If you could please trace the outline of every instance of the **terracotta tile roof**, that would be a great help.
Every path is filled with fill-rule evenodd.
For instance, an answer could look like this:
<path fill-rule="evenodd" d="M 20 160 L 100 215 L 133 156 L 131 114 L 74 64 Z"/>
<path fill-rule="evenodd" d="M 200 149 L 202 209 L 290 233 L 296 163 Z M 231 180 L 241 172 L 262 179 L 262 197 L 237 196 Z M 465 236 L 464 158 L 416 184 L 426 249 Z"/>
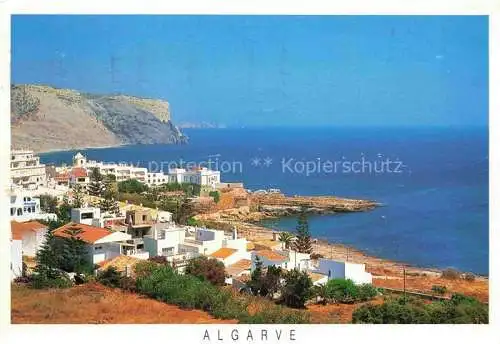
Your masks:
<path fill-rule="evenodd" d="M 230 276 L 234 276 L 238 275 L 244 271 L 249 270 L 250 270 L 251 266 L 251 261 L 247 259 L 242 259 L 231 265 L 226 268 L 226 273 Z"/>
<path fill-rule="evenodd" d="M 224 259 L 230 256 L 237 251 L 236 249 L 228 248 L 222 248 L 209 255 L 211 257 L 215 258 L 219 258 Z"/>
<path fill-rule="evenodd" d="M 258 250 L 260 251 L 256 251 L 255 254 L 260 257 L 263 257 L 269 260 L 274 261 L 284 261 L 288 259 L 288 257 L 283 256 L 271 250 Z"/>
<path fill-rule="evenodd" d="M 37 221 L 19 222 L 15 221 L 11 221 L 11 226 L 12 238 L 16 240 L 22 240 L 22 237 L 24 233 L 29 232 L 35 232 L 46 229 L 49 227 Z"/>
<path fill-rule="evenodd" d="M 87 172 L 84 168 L 78 167 L 72 168 L 71 175 L 77 178 L 82 177 L 87 177 Z"/>
<path fill-rule="evenodd" d="M 53 178 L 57 181 L 67 181 L 71 178 L 70 177 L 69 173 L 59 173 Z"/>
<path fill-rule="evenodd" d="M 79 239 L 87 243 L 93 244 L 95 242 L 113 233 L 107 229 L 83 224 L 69 223 L 55 230 L 54 230 L 53 234 L 56 236 L 68 238 L 74 237 Z M 73 231 L 74 235 L 71 235 Z"/>
<path fill-rule="evenodd" d="M 252 242 L 248 242 L 246 245 L 247 250 L 250 251 L 255 249 L 255 244 Z"/>

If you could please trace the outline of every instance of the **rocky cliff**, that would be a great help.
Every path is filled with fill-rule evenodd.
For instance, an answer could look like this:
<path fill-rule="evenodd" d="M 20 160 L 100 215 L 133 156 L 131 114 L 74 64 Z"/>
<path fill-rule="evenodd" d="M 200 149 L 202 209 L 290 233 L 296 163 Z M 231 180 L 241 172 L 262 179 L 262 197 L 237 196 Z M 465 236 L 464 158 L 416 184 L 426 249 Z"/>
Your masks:
<path fill-rule="evenodd" d="M 12 146 L 16 148 L 27 147 L 38 152 L 57 150 L 136 144 L 187 143 L 187 137 L 172 123 L 168 102 L 162 100 L 148 99 L 122 95 L 103 95 L 89 94 L 67 89 L 59 89 L 47 86 L 35 85 L 12 85 L 11 90 L 11 112 Z"/>

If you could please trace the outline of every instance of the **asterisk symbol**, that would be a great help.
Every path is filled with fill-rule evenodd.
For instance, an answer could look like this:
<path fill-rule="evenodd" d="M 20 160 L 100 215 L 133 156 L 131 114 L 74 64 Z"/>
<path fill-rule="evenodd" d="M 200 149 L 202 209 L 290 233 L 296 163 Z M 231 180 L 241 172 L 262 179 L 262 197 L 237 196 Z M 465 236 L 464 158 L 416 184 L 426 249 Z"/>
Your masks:
<path fill-rule="evenodd" d="M 263 164 L 267 167 L 269 167 L 272 163 L 272 159 L 270 157 L 266 157 L 265 159 L 264 157 L 264 161 Z"/>
<path fill-rule="evenodd" d="M 252 159 L 251 160 L 251 164 L 254 166 L 259 166 L 261 162 L 260 161 L 261 159 L 257 157 L 256 157 Z"/>

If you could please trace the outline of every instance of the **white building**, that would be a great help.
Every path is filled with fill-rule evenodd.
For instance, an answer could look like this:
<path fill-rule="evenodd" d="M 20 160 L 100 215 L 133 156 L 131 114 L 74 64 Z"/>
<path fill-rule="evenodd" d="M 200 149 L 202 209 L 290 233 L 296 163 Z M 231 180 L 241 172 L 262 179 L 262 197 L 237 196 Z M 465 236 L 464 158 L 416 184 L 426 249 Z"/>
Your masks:
<path fill-rule="evenodd" d="M 168 173 L 170 182 L 185 183 L 197 184 L 203 186 L 208 186 L 214 189 L 216 188 L 216 185 L 220 184 L 220 171 L 216 171 L 210 170 L 205 167 L 201 167 L 188 170 L 181 168 L 170 169 Z"/>
<path fill-rule="evenodd" d="M 186 231 L 185 227 L 179 227 L 173 224 L 155 224 L 153 227 L 153 235 L 144 235 L 144 250 L 149 252 L 150 257 L 159 256 L 167 256 L 165 257 L 173 256 L 185 253 L 182 249 L 182 245 L 184 242 Z"/>
<path fill-rule="evenodd" d="M 94 207 L 88 207 L 84 208 L 71 208 L 71 222 L 85 224 L 90 226 L 103 227 L 101 216 L 100 208 Z"/>
<path fill-rule="evenodd" d="M 136 179 L 143 183 L 147 183 L 147 175 L 148 173 L 147 168 L 141 167 L 134 167 L 136 166 L 120 163 L 110 163 L 100 162 L 92 160 L 87 160 L 87 158 L 80 153 L 77 153 L 73 158 L 73 166 L 78 167 L 85 168 L 88 172 L 93 168 L 98 168 L 101 174 L 106 175 L 114 175 L 118 182 L 131 179 Z"/>
<path fill-rule="evenodd" d="M 148 172 L 147 175 L 146 184 L 149 186 L 157 186 L 168 183 L 169 182 L 169 178 L 168 174 L 164 174 L 163 172 L 154 173 L 152 172 Z"/>
<path fill-rule="evenodd" d="M 297 269 L 301 271 L 309 271 L 312 267 L 310 260 L 310 255 L 305 253 L 300 253 L 296 251 L 290 250 L 261 250 L 257 251 L 253 251 L 251 259 L 252 261 L 252 272 L 255 268 L 257 255 L 263 264 L 263 267 L 267 267 L 271 265 L 287 270 Z"/>
<path fill-rule="evenodd" d="M 32 192 L 28 190 L 22 190 L 11 188 L 10 195 L 10 219 L 20 222 L 24 222 L 34 220 L 57 220 L 57 215 L 50 213 L 42 213 L 40 206 L 40 198 L 32 196 Z"/>
<path fill-rule="evenodd" d="M 17 238 L 22 241 L 22 255 L 30 257 L 35 257 L 37 252 L 42 247 L 46 240 L 46 236 L 48 232 L 48 226 L 40 223 L 36 221 L 22 222 L 11 221 L 11 227 L 12 237 Z"/>
<path fill-rule="evenodd" d="M 128 245 L 126 241 L 131 239 L 131 235 L 117 231 L 114 232 L 107 229 L 83 224 L 69 223 L 53 231 L 55 236 L 66 238 L 74 237 L 79 239 L 86 243 L 88 252 L 88 258 L 90 263 L 95 264 L 111 259 L 120 255 L 128 255 L 135 256 L 134 254 L 127 251 Z M 137 258 L 148 259 L 148 255 L 138 255 Z"/>
<path fill-rule="evenodd" d="M 251 260 L 251 253 L 247 251 L 247 242 L 246 238 L 238 238 L 236 229 L 233 229 L 233 233 L 231 237 L 225 237 L 222 242 L 222 247 L 208 256 L 214 258 L 224 263 L 225 267 L 233 265 L 242 260 Z"/>
<path fill-rule="evenodd" d="M 10 167 L 11 177 L 11 183 L 15 185 L 21 186 L 24 188 L 35 189 L 40 185 L 45 185 L 46 181 L 46 172 L 45 165 L 40 163 L 40 158 L 34 154 L 32 150 L 11 150 L 11 157 Z"/>
<path fill-rule="evenodd" d="M 352 262 L 337 261 L 326 259 L 319 259 L 319 266 L 316 272 L 328 276 L 328 279 L 340 278 L 343 279 L 350 279 L 356 284 L 372 284 L 372 275 L 365 271 L 365 264 L 352 263 Z"/>

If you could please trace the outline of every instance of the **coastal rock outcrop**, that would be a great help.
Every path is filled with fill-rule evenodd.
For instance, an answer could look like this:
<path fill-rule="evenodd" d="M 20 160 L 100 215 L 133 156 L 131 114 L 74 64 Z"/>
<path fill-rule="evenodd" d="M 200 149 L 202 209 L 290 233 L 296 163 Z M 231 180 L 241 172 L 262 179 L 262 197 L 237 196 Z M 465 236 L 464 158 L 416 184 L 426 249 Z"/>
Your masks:
<path fill-rule="evenodd" d="M 39 85 L 11 85 L 11 113 L 12 147 L 28 147 L 38 152 L 57 150 L 136 144 L 177 144 L 186 143 L 188 139 L 173 123 L 171 119 L 169 103 L 163 100 L 150 99 L 121 95 L 104 95 L 90 94 L 67 89 L 61 89 Z"/>

